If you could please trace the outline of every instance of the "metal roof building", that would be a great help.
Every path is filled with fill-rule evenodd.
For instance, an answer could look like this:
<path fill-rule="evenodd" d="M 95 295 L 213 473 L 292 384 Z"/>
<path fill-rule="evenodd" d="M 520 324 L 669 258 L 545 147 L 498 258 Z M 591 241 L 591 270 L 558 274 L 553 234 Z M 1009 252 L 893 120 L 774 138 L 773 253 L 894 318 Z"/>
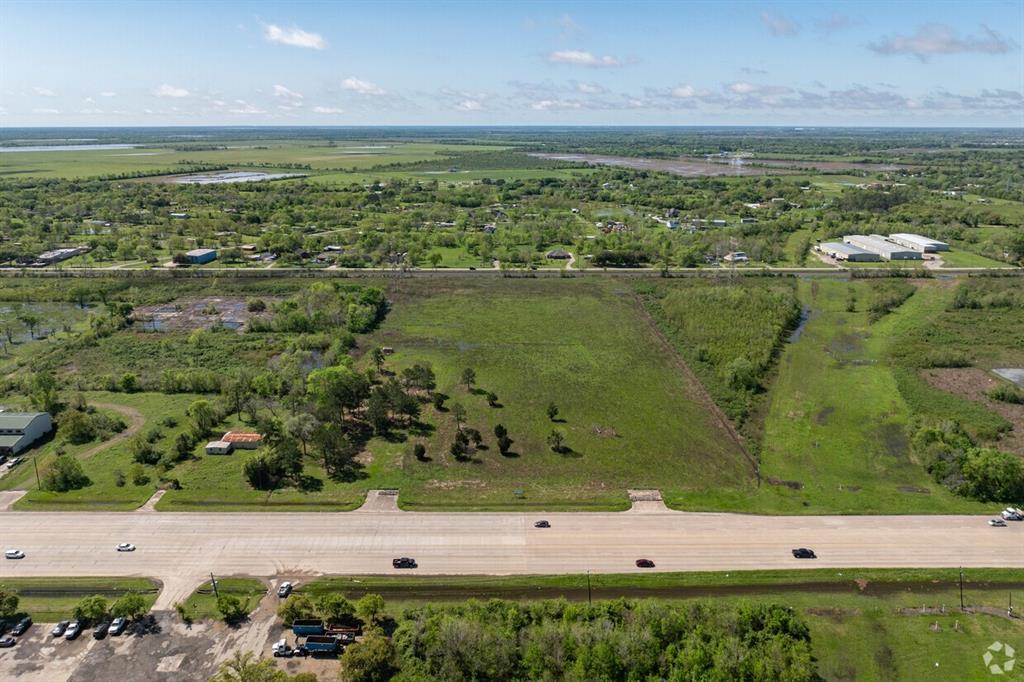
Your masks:
<path fill-rule="evenodd" d="M 882 235 L 850 235 L 843 238 L 844 243 L 853 245 L 859 248 L 879 255 L 884 260 L 918 260 L 922 259 L 921 251 L 915 251 L 886 240 Z"/>
<path fill-rule="evenodd" d="M 865 250 L 851 244 L 840 243 L 836 242 L 828 242 L 818 245 L 817 249 L 821 252 L 838 261 L 861 262 L 875 262 L 881 259 L 879 254 Z"/>
<path fill-rule="evenodd" d="M 902 246 L 924 253 L 932 253 L 942 251 L 949 251 L 949 244 L 916 234 L 910 233 L 897 233 L 889 235 L 888 239 L 893 242 Z"/>
<path fill-rule="evenodd" d="M 32 413 L 10 412 L 1 412 L 0 417 L 0 454 L 17 454 L 27 448 L 52 430 L 52 421 L 50 415 L 44 412 Z"/>

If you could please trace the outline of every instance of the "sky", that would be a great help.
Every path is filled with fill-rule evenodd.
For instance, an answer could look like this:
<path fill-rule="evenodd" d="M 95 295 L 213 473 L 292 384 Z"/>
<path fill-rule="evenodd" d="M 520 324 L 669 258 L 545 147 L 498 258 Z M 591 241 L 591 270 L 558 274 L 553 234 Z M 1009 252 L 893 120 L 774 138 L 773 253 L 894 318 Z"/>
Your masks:
<path fill-rule="evenodd" d="M 0 0 L 0 126 L 334 125 L 744 125 L 1024 127 L 1024 0 L 841 2 L 487 2 L 225 2 L 209 1 L 127 2 Z"/>

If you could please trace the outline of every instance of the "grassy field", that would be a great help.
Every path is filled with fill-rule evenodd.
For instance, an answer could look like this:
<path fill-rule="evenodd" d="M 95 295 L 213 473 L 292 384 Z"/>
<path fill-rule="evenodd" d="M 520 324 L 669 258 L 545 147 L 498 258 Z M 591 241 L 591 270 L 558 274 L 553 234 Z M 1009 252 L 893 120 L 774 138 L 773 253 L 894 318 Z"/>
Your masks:
<path fill-rule="evenodd" d="M 967 606 L 988 607 L 989 612 L 960 613 L 959 609 L 958 573 L 954 570 L 817 570 L 714 573 L 660 574 L 641 576 L 591 575 L 589 589 L 594 599 L 643 598 L 684 601 L 713 599 L 716 603 L 763 602 L 784 604 L 798 610 L 810 625 L 813 650 L 821 676 L 827 680 L 980 680 L 992 678 L 981 663 L 984 651 L 994 640 L 1009 643 L 1019 651 L 1024 647 L 1024 622 L 1003 617 L 1010 596 L 1016 604 L 1024 587 L 1024 573 L 1018 569 L 978 569 L 965 572 L 964 597 Z M 299 591 L 313 596 L 338 590 L 353 600 L 366 593 L 381 593 L 392 612 L 427 601 L 498 598 L 520 600 L 565 597 L 572 600 L 588 599 L 587 576 L 386 578 L 371 576 L 318 579 L 299 587 Z"/>
<path fill-rule="evenodd" d="M 501 150 L 503 146 L 473 146 L 417 142 L 380 142 L 364 143 L 354 142 L 336 146 L 315 142 L 279 141 L 239 142 L 223 141 L 224 149 L 193 151 L 178 151 L 169 146 L 157 146 L 122 149 L 104 149 L 77 151 L 11 152 L 0 154 L 0 176 L 68 178 L 175 169 L 178 163 L 233 166 L 249 164 L 264 164 L 268 166 L 294 164 L 308 165 L 315 171 L 330 169 L 352 170 L 387 164 L 432 160 L 470 149 L 474 151 Z"/>
<path fill-rule="evenodd" d="M 247 612 L 252 612 L 266 593 L 267 589 L 265 584 L 260 580 L 254 578 L 238 577 L 217 578 L 217 591 L 221 596 L 228 595 L 235 597 L 241 600 Z M 198 587 L 183 603 L 183 616 L 189 621 L 215 620 L 221 617 L 217 609 L 217 598 L 209 580 Z"/>
<path fill-rule="evenodd" d="M 16 591 L 19 596 L 19 612 L 29 615 L 38 623 L 51 623 L 71 618 L 73 609 L 79 600 L 86 596 L 101 595 L 111 602 L 128 592 L 137 592 L 147 600 L 147 607 L 151 607 L 160 592 L 160 585 L 156 582 L 146 578 L 10 578 L 0 579 L 0 590 Z"/>
<path fill-rule="evenodd" d="M 892 367 L 886 362 L 888 345 L 907 329 L 941 312 L 945 296 L 942 286 L 923 286 L 899 309 L 871 325 L 866 310 L 867 282 L 820 281 L 800 283 L 801 294 L 811 316 L 798 341 L 788 346 L 781 359 L 779 377 L 772 388 L 763 449 L 762 473 L 781 483 L 762 487 L 760 495 L 767 505 L 786 511 L 892 512 L 983 511 L 982 505 L 956 497 L 934 484 L 922 466 L 911 459 L 906 428 L 911 414 Z M 857 300 L 856 312 L 845 311 L 851 287 Z M 782 485 L 783 480 L 803 487 L 797 490 Z"/>

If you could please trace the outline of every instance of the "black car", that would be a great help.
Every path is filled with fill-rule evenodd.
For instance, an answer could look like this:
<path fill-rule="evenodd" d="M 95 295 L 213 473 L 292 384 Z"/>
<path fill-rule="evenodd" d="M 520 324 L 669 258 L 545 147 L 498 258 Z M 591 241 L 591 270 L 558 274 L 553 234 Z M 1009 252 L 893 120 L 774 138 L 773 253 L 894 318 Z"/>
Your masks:
<path fill-rule="evenodd" d="M 792 552 L 793 557 L 799 559 L 817 559 L 816 555 L 813 550 L 806 548 L 799 548 L 797 549 L 793 549 Z"/>
<path fill-rule="evenodd" d="M 408 569 L 417 568 L 418 565 L 414 559 L 406 557 L 399 558 L 393 559 L 393 567 L 397 569 Z"/>
<path fill-rule="evenodd" d="M 14 637 L 6 636 L 1 638 L 0 639 L 0 648 L 9 648 L 15 646 L 17 641 Z"/>
<path fill-rule="evenodd" d="M 105 621 L 98 624 L 95 628 L 93 632 L 93 637 L 98 640 L 106 637 L 109 631 L 111 623 Z"/>
<path fill-rule="evenodd" d="M 14 635 L 19 636 L 25 633 L 29 628 L 32 624 L 32 619 L 28 615 L 22 619 L 12 628 L 11 633 Z"/>
<path fill-rule="evenodd" d="M 654 568 L 655 564 L 652 560 L 648 559 L 636 559 L 635 565 L 640 568 Z"/>
<path fill-rule="evenodd" d="M 534 523 L 534 527 L 537 528 L 549 528 L 551 527 L 550 523 L 546 520 L 541 520 Z"/>
<path fill-rule="evenodd" d="M 55 637 L 59 637 L 63 636 L 71 622 L 66 620 L 65 621 L 61 621 L 55 624 L 51 631 L 51 636 Z"/>

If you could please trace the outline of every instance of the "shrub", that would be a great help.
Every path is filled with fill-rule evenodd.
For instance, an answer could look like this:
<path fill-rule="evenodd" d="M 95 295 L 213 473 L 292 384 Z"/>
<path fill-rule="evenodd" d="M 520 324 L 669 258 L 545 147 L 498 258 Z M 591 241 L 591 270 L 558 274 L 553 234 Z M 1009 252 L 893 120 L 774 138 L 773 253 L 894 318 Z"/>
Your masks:
<path fill-rule="evenodd" d="M 220 613 L 223 620 L 228 623 L 236 623 L 243 620 L 247 617 L 248 612 L 242 600 L 235 596 L 231 595 L 222 595 L 217 598 L 217 611 Z"/>
<path fill-rule="evenodd" d="M 1024 392 L 1014 387 L 1007 384 L 1001 384 L 987 394 L 989 397 L 995 400 L 1012 404 L 1024 404 Z"/>
<path fill-rule="evenodd" d="M 85 475 L 80 462 L 75 458 L 65 454 L 60 454 L 48 468 L 42 477 L 42 489 L 57 492 L 65 492 L 85 487 L 91 484 L 90 479 Z"/>

